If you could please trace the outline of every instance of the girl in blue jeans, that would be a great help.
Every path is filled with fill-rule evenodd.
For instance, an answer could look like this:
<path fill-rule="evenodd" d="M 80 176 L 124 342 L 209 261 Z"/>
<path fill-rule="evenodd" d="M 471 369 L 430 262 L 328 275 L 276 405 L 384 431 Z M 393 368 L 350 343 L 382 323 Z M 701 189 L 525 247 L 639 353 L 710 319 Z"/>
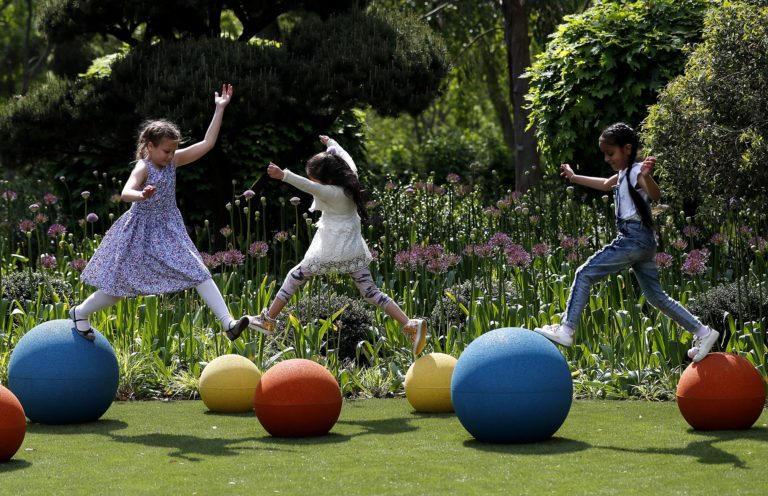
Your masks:
<path fill-rule="evenodd" d="M 617 174 L 607 178 L 576 175 L 569 164 L 560 164 L 561 174 L 572 183 L 603 191 L 613 190 L 615 203 L 618 234 L 615 239 L 592 256 L 577 270 L 566 307 L 565 318 L 560 324 L 547 325 L 534 330 L 551 340 L 564 346 L 571 346 L 582 313 L 589 300 L 590 286 L 609 274 L 614 274 L 631 267 L 648 302 L 660 310 L 679 325 L 694 335 L 693 347 L 688 351 L 688 356 L 695 362 L 699 362 L 709 353 L 719 336 L 718 332 L 704 325 L 679 303 L 668 296 L 660 285 L 656 263 L 656 242 L 649 201 L 657 201 L 660 197 L 660 189 L 650 174 L 655 164 L 655 157 L 648 157 L 642 162 L 635 162 L 640 138 L 631 127 L 623 123 L 616 123 L 605 129 L 599 138 L 599 146 L 604 155 L 604 159 Z"/>

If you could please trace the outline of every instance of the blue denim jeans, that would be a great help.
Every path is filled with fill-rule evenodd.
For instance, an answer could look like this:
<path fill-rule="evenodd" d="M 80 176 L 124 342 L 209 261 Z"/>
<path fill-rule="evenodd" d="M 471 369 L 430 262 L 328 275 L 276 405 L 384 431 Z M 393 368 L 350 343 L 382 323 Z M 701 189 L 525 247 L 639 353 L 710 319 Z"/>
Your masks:
<path fill-rule="evenodd" d="M 611 243 L 605 246 L 588 259 L 576 272 L 566 307 L 564 323 L 573 329 L 577 329 L 581 314 L 588 303 L 591 285 L 608 275 L 617 273 L 631 267 L 648 302 L 689 332 L 694 332 L 701 327 L 702 323 L 679 303 L 668 296 L 663 290 L 660 283 L 655 259 L 656 251 L 656 242 L 653 231 L 638 221 L 621 221 L 617 223 L 619 233 Z"/>

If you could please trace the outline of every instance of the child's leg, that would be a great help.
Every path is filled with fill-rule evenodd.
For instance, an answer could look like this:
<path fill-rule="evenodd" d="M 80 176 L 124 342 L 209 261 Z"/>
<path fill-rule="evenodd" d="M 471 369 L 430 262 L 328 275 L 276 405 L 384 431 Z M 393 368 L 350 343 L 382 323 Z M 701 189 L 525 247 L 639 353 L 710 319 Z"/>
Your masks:
<path fill-rule="evenodd" d="M 694 335 L 694 345 L 688 354 L 695 361 L 699 361 L 707 355 L 719 337 L 718 332 L 704 325 L 681 304 L 668 296 L 661 286 L 658 276 L 658 270 L 654 259 L 633 265 L 634 271 L 643 293 L 650 304 L 658 309 L 676 323 Z"/>
<path fill-rule="evenodd" d="M 299 264 L 290 270 L 267 312 L 267 316 L 272 319 L 276 318 L 298 289 L 304 284 L 312 278 L 314 274 L 304 268 Z"/>
<path fill-rule="evenodd" d="M 607 275 L 614 274 L 632 265 L 632 253 L 633 247 L 629 246 L 625 238 L 618 238 L 592 256 L 578 269 L 571 287 L 569 296 L 566 306 L 565 319 L 562 323 L 574 332 L 577 328 L 581 315 L 589 300 L 591 286 Z"/>
<path fill-rule="evenodd" d="M 72 308 L 69 316 L 76 320 L 75 324 L 78 331 L 85 332 L 90 329 L 89 316 L 94 312 L 113 305 L 117 303 L 122 298 L 106 294 L 99 289 L 87 298 L 79 305 Z"/>
<path fill-rule="evenodd" d="M 205 281 L 197 286 L 196 289 L 207 305 L 214 313 L 224 329 L 229 329 L 237 322 L 232 317 L 219 289 L 213 280 L 209 278 Z"/>
<path fill-rule="evenodd" d="M 396 302 L 387 295 L 380 291 L 376 285 L 370 272 L 366 267 L 350 274 L 358 290 L 365 301 L 378 307 L 402 326 L 405 326 L 408 322 L 408 318 Z"/>
<path fill-rule="evenodd" d="M 416 356 L 424 349 L 426 342 L 427 327 L 425 319 L 409 319 L 402 310 L 397 303 L 388 296 L 380 291 L 376 285 L 369 270 L 364 268 L 350 274 L 355 284 L 365 301 L 379 307 L 388 315 L 400 324 L 404 333 L 412 341 L 412 351 Z"/>

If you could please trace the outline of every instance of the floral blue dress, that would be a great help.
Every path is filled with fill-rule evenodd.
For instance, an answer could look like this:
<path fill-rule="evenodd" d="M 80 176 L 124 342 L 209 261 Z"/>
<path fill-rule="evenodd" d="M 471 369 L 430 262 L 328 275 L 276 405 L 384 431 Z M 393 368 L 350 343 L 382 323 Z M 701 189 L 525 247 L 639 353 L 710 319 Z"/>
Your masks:
<path fill-rule="evenodd" d="M 212 277 L 187 232 L 181 215 L 176 204 L 175 188 L 176 182 L 176 163 L 160 168 L 147 161 L 148 176 L 145 185 L 155 185 L 156 193 L 148 200 L 136 202 L 110 228 L 84 270 L 81 277 L 82 281 L 98 288 L 107 294 L 115 296 L 130 296 L 176 292 L 196 286 Z"/>

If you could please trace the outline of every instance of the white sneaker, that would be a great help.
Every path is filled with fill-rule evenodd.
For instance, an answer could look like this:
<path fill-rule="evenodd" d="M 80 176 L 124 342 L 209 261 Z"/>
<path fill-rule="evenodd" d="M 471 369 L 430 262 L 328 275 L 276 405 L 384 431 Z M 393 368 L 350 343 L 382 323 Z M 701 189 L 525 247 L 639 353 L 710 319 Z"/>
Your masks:
<path fill-rule="evenodd" d="M 426 345 L 427 323 L 425 319 L 410 319 L 403 328 L 403 332 L 412 343 L 412 353 L 417 356 L 422 352 Z"/>
<path fill-rule="evenodd" d="M 688 350 L 688 355 L 692 360 L 694 362 L 699 362 L 705 358 L 709 353 L 714 344 L 716 343 L 719 337 L 719 332 L 709 328 L 709 332 L 706 336 L 700 337 L 694 337 L 692 348 Z"/>
<path fill-rule="evenodd" d="M 546 325 L 540 328 L 535 328 L 534 331 L 554 342 L 570 348 L 573 343 L 573 336 L 565 331 L 563 326 L 560 324 L 552 324 L 550 325 Z"/>

